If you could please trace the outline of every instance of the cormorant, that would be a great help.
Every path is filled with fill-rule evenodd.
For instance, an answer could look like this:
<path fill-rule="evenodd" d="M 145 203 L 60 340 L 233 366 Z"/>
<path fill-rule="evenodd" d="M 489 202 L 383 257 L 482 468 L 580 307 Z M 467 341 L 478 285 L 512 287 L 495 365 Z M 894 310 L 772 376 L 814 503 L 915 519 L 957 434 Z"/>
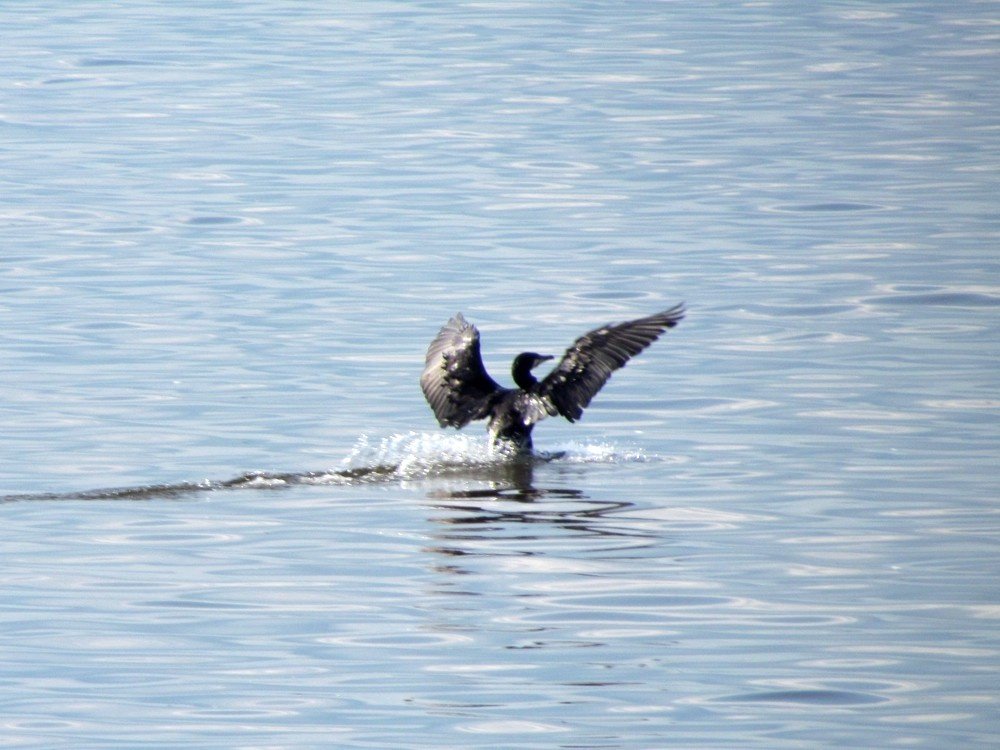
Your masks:
<path fill-rule="evenodd" d="M 578 338 L 566 352 L 556 367 L 540 382 L 530 371 L 539 364 L 554 357 L 530 352 L 520 353 L 512 362 L 512 376 L 517 388 L 503 388 L 489 376 L 482 361 L 479 330 L 458 313 L 443 326 L 428 348 L 425 366 L 420 381 L 423 392 L 441 426 L 460 428 L 475 420 L 487 418 L 492 444 L 506 444 L 520 452 L 530 452 L 532 446 L 531 433 L 535 423 L 549 416 L 563 415 L 570 422 L 576 421 L 611 375 L 656 340 L 666 329 L 674 327 L 684 316 L 684 305 L 679 304 L 663 312 L 631 321 L 599 327 Z"/>

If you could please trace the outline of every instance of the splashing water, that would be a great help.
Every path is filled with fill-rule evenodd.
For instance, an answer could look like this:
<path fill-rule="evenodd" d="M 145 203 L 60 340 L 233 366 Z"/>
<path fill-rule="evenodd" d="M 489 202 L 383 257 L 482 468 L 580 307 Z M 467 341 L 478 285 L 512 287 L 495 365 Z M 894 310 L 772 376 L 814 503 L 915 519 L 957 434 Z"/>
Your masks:
<path fill-rule="evenodd" d="M 409 432 L 380 438 L 374 441 L 366 434 L 359 437 L 354 446 L 342 462 L 343 466 L 353 469 L 369 466 L 393 465 L 405 470 L 416 470 L 423 466 L 452 463 L 476 464 L 493 462 L 504 458 L 503 453 L 493 449 L 485 442 L 467 435 Z"/>
<path fill-rule="evenodd" d="M 368 435 L 362 435 L 342 463 L 346 471 L 389 470 L 398 477 L 405 478 L 421 477 L 463 469 L 485 468 L 509 462 L 513 455 L 503 447 L 492 446 L 486 438 L 461 434 L 419 432 L 412 431 L 381 438 L 374 442 Z M 618 463 L 646 461 L 647 457 L 643 451 L 636 449 L 623 450 L 609 443 L 590 444 L 571 441 L 559 446 L 553 451 L 536 452 L 530 459 L 540 463 L 555 461 L 575 464 Z"/>
<path fill-rule="evenodd" d="M 609 443 L 585 443 L 577 441 L 568 441 L 556 446 L 553 455 L 557 455 L 561 462 L 576 464 L 615 464 L 639 462 L 645 462 L 655 460 L 646 454 L 642 449 L 631 447 L 625 448 Z"/>

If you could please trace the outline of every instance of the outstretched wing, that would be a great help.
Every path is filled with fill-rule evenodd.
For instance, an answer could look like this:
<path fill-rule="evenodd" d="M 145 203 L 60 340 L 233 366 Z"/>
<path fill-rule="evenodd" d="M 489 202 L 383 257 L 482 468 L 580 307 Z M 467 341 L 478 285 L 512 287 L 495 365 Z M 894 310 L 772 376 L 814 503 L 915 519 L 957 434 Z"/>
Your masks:
<path fill-rule="evenodd" d="M 666 329 L 674 327 L 684 316 L 684 306 L 680 304 L 664 312 L 628 322 L 608 325 L 594 330 L 578 338 L 565 354 L 557 366 L 540 384 L 539 393 L 551 401 L 559 413 L 571 422 L 580 418 L 583 411 L 614 372 L 654 342 Z"/>
<path fill-rule="evenodd" d="M 427 352 L 425 366 L 420 382 L 424 394 L 441 426 L 463 427 L 473 420 L 486 417 L 492 395 L 503 389 L 486 372 L 481 356 L 479 331 L 459 313 L 445 324 L 430 345 Z"/>

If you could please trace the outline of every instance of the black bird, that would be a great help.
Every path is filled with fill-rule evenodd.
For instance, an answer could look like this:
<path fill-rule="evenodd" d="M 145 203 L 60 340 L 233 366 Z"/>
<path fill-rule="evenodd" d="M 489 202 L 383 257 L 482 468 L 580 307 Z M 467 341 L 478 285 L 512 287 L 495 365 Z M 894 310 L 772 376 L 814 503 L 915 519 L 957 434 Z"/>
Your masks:
<path fill-rule="evenodd" d="M 549 416 L 561 415 L 571 422 L 575 422 L 613 373 L 646 348 L 667 329 L 675 326 L 684 316 L 684 307 L 682 303 L 660 313 L 639 319 L 597 328 L 578 338 L 566 352 L 556 367 L 540 382 L 530 371 L 539 364 L 554 357 L 530 352 L 520 353 L 512 362 L 512 376 L 517 388 L 503 388 L 489 376 L 482 361 L 479 330 L 458 313 L 445 324 L 428 348 L 424 370 L 420 380 L 422 389 L 440 425 L 460 428 L 475 420 L 488 418 L 488 428 L 493 444 L 507 445 L 519 452 L 530 452 L 532 446 L 531 433 L 535 423 Z"/>

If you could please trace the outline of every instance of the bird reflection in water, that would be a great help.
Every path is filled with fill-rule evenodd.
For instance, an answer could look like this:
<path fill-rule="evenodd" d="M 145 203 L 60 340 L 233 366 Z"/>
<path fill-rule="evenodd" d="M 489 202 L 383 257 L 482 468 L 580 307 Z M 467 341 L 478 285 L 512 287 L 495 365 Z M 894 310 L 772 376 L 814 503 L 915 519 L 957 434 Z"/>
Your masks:
<path fill-rule="evenodd" d="M 443 543 L 429 547 L 429 551 L 450 557 L 496 554 L 530 555 L 540 553 L 535 542 L 545 537 L 568 532 L 575 538 L 648 538 L 645 534 L 616 521 L 616 516 L 634 506 L 629 501 L 592 499 L 581 490 L 563 486 L 540 486 L 535 483 L 535 469 L 550 461 L 552 456 L 524 455 L 492 467 L 488 476 L 481 473 L 462 477 L 461 486 L 452 489 L 438 488 L 427 494 L 431 509 L 442 513 L 430 519 L 441 527 L 435 537 Z M 466 571 L 453 565 L 437 566 L 441 572 L 462 573 Z M 519 549 L 511 550 L 506 543 L 515 543 Z M 531 549 L 525 549 L 522 543 L 528 543 Z"/>

